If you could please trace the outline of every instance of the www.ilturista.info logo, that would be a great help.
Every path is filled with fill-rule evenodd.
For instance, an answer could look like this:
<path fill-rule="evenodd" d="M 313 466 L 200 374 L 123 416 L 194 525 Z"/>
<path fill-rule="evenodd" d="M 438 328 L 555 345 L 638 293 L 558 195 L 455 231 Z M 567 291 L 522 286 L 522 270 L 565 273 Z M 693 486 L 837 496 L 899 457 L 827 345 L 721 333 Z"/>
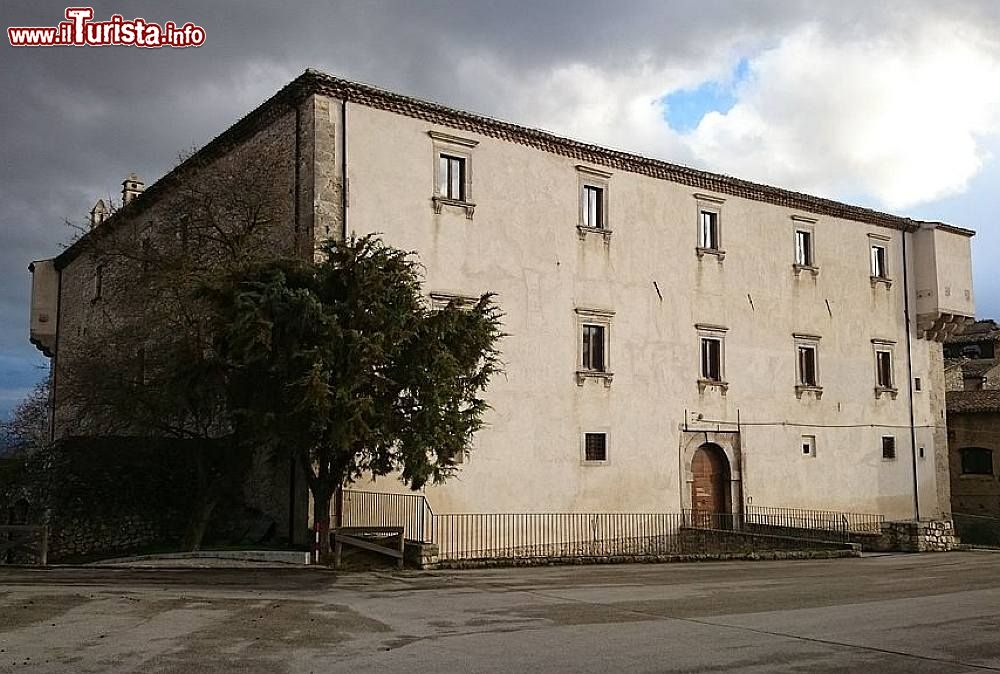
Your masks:
<path fill-rule="evenodd" d="M 179 26 L 174 21 L 167 21 L 162 25 L 149 22 L 140 17 L 129 20 L 124 19 L 122 15 L 115 14 L 107 21 L 92 21 L 95 11 L 90 7 L 70 7 L 65 10 L 66 21 L 61 21 L 56 27 L 9 27 L 7 31 L 10 44 L 15 47 L 84 46 L 132 46 L 148 48 L 170 47 L 179 48 L 200 46 L 205 42 L 206 32 L 204 28 L 189 22 Z"/>

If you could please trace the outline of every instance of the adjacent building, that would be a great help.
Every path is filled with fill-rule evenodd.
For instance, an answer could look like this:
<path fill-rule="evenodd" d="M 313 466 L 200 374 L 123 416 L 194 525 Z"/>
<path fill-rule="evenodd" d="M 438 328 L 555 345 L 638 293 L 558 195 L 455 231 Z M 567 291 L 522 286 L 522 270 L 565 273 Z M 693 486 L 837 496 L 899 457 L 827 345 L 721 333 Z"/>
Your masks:
<path fill-rule="evenodd" d="M 947 339 L 944 344 L 947 391 L 947 415 L 953 512 L 961 514 L 1000 517 L 1000 349 L 1000 328 L 994 320 L 983 320 L 971 324 Z"/>
<path fill-rule="evenodd" d="M 920 221 L 616 151 L 325 75 L 309 70 L 108 219 L 101 218 L 94 231 L 134 221 L 152 222 L 178 186 L 232 162 L 278 161 L 274 182 L 286 200 L 280 234 L 290 252 L 310 257 L 319 239 L 379 231 L 391 244 L 420 254 L 429 304 L 494 291 L 505 314 L 504 374 L 487 394 L 493 409 L 459 475 L 445 485 L 426 488 L 435 512 L 673 512 L 685 508 L 737 513 L 745 504 L 873 512 L 895 518 L 944 516 L 951 510 L 942 341 L 974 316 L 969 230 L 937 222 Z M 96 307 L 92 299 L 100 277 L 84 238 L 54 259 L 33 263 L 32 340 L 55 362 L 55 429 L 66 429 L 69 413 L 60 408 L 58 368 L 74 355 L 66 336 L 80 334 Z M 380 480 L 375 489 L 399 490 L 391 480 Z"/>

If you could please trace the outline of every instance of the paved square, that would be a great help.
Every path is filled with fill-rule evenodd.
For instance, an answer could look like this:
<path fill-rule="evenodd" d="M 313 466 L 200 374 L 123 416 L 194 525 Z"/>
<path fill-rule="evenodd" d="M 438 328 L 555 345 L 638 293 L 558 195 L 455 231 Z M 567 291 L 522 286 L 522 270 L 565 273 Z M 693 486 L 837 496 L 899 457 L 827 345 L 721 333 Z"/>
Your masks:
<path fill-rule="evenodd" d="M 1000 670 L 1000 553 L 963 552 L 942 554 L 874 556 L 843 560 L 567 567 L 470 571 L 338 574 L 322 569 L 0 569 L 0 671 L 33 672 L 646 672 L 833 672 L 967 672 Z"/>

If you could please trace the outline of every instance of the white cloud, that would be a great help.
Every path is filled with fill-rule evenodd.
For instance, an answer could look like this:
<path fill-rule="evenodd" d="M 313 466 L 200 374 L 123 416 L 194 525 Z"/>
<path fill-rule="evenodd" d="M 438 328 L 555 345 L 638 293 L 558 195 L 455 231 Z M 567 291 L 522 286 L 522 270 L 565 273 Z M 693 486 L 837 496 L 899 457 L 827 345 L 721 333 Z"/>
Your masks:
<path fill-rule="evenodd" d="M 969 20 L 944 20 L 938 13 L 914 13 L 894 25 L 890 20 L 855 31 L 835 22 L 802 22 L 778 36 L 734 34 L 711 54 L 659 56 L 639 53 L 627 65 L 569 61 L 519 69 L 486 50 L 465 53 L 456 62 L 455 87 L 467 96 L 457 105 L 488 110 L 494 115 L 583 140 L 807 192 L 899 210 L 963 192 L 989 157 L 985 147 L 991 137 L 1000 138 L 1000 45 L 985 24 L 981 28 Z M 734 65 L 749 53 L 749 77 L 736 86 L 736 103 L 728 112 L 709 112 L 692 132 L 678 133 L 664 120 L 663 97 L 713 80 L 730 87 Z"/>
<path fill-rule="evenodd" d="M 1000 49 L 972 26 L 929 21 L 915 29 L 888 36 L 852 41 L 850 36 L 831 37 L 816 25 L 804 25 L 750 61 L 751 77 L 740 87 L 737 104 L 726 113 L 709 113 L 684 140 L 700 165 L 724 172 L 835 197 L 873 199 L 891 209 L 903 208 L 964 191 L 987 157 L 983 147 L 985 138 L 1000 133 Z"/>
<path fill-rule="evenodd" d="M 584 141 L 622 149 L 649 156 L 668 157 L 678 162 L 691 159 L 686 146 L 664 120 L 662 98 L 671 91 L 695 86 L 702 81 L 727 77 L 732 59 L 712 60 L 711 64 L 699 68 L 677 65 L 654 65 L 651 59 L 637 58 L 628 70 L 616 70 L 583 63 L 571 63 L 516 73 L 507 65 L 488 55 L 480 55 L 462 58 L 457 80 L 470 83 L 468 89 L 487 92 L 481 104 L 503 118 Z"/>

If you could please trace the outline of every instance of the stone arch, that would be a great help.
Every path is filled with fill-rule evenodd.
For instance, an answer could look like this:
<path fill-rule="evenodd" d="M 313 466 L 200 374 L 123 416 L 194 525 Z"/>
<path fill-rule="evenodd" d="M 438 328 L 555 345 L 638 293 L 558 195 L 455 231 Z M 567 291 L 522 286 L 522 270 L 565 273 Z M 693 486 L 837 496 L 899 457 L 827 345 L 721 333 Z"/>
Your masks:
<path fill-rule="evenodd" d="M 723 455 L 728 463 L 729 481 L 728 499 L 729 511 L 735 514 L 742 512 L 742 464 L 739 432 L 682 431 L 680 451 L 681 507 L 686 510 L 692 508 L 692 485 L 694 478 L 692 468 L 696 453 L 704 446 L 712 446 Z"/>

